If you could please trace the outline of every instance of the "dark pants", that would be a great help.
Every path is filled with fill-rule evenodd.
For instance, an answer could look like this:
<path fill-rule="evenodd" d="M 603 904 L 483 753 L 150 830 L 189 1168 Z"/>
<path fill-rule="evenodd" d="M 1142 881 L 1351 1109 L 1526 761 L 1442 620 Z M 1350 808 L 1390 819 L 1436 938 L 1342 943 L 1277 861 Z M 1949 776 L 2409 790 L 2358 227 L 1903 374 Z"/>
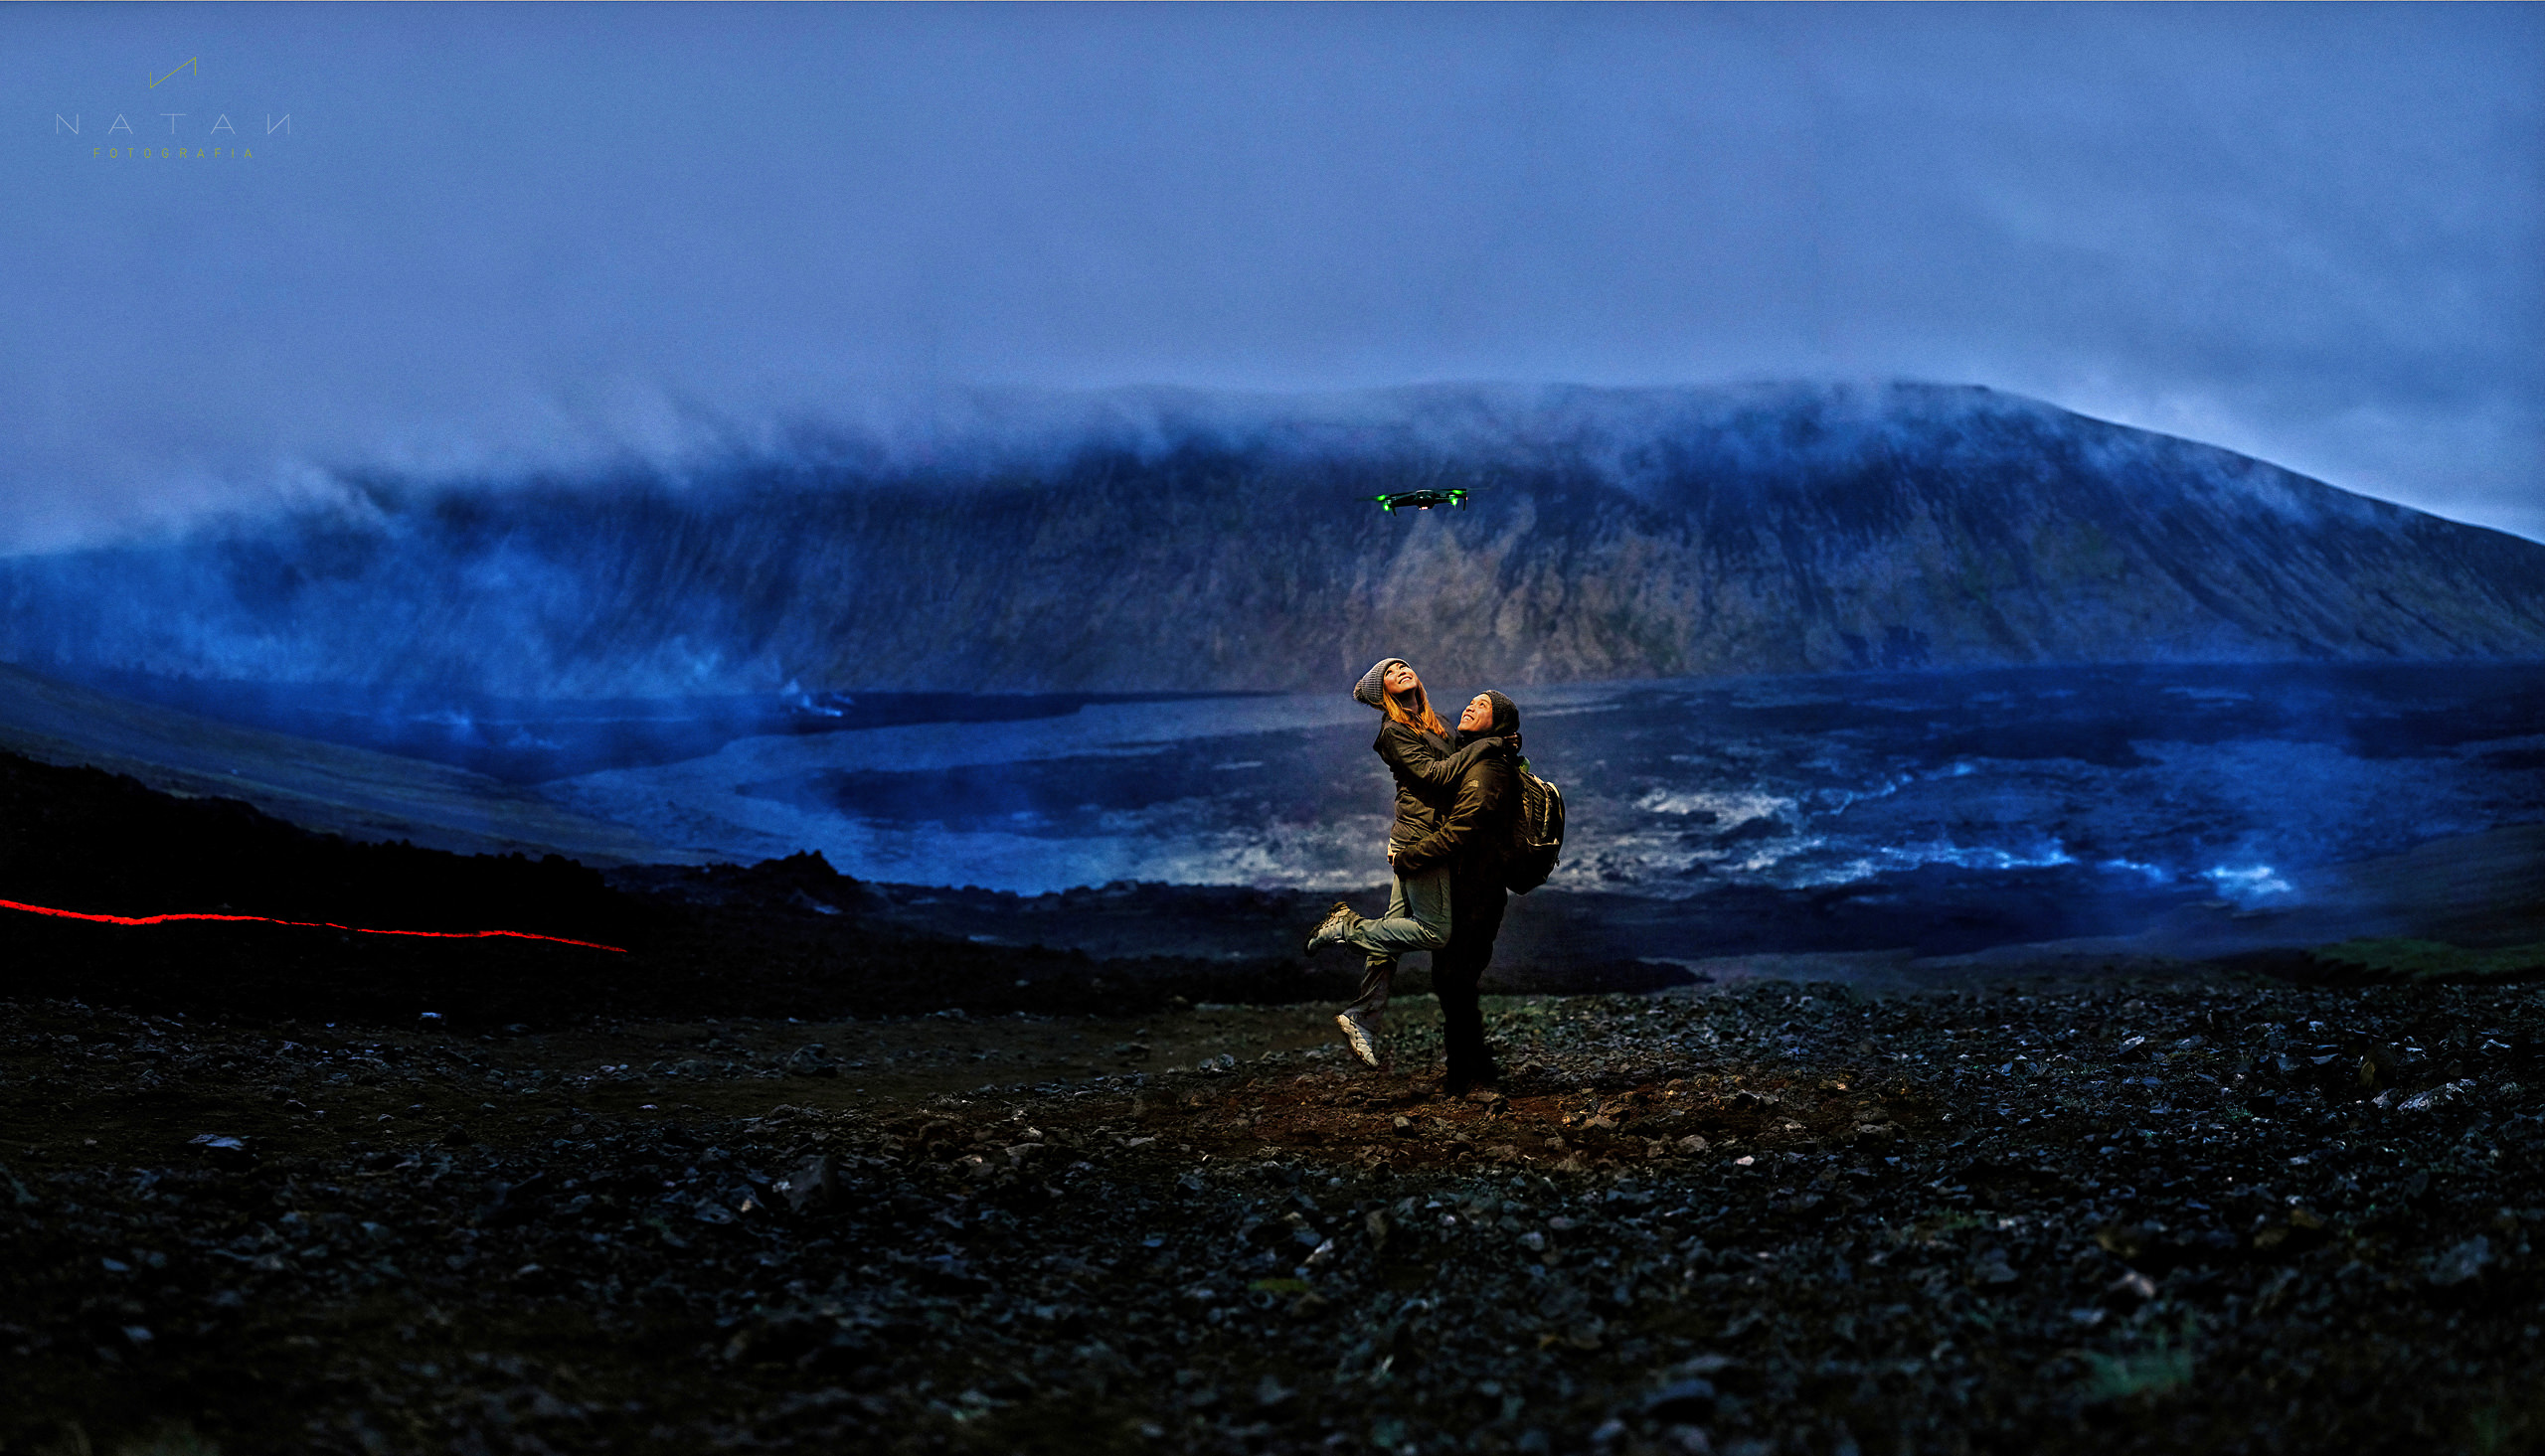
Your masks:
<path fill-rule="evenodd" d="M 1442 1012 L 1446 1082 L 1459 1084 L 1492 1079 L 1499 1075 L 1485 1045 L 1477 990 L 1482 975 L 1489 965 L 1509 897 L 1497 875 L 1487 872 L 1470 874 L 1462 871 L 1453 875 L 1451 890 L 1451 934 L 1447 943 L 1433 954 L 1433 983 Z"/>

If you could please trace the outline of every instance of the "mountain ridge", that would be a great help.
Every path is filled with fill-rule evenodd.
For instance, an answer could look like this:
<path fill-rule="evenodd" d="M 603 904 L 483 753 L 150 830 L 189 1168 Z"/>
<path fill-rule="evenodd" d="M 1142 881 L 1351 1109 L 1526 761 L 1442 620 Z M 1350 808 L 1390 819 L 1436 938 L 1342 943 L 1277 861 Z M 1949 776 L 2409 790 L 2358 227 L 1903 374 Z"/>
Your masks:
<path fill-rule="evenodd" d="M 903 444 L 818 429 L 677 475 L 640 469 L 583 479 L 455 482 L 351 476 L 345 505 L 205 527 L 175 541 L 0 562 L 0 655 L 218 677 L 439 685 L 534 696 L 840 689 L 938 691 L 1297 690 L 1356 675 L 1377 655 L 1405 655 L 1439 676 L 1507 683 L 2061 662 L 2545 658 L 2545 546 L 2354 495 L 2251 458 L 1973 387 L 1897 384 L 1682 390 L 1440 386 L 1287 400 L 1148 390 L 987 413 Z M 1467 509 L 1382 515 L 1366 497 L 1423 483 L 1468 485 Z"/>

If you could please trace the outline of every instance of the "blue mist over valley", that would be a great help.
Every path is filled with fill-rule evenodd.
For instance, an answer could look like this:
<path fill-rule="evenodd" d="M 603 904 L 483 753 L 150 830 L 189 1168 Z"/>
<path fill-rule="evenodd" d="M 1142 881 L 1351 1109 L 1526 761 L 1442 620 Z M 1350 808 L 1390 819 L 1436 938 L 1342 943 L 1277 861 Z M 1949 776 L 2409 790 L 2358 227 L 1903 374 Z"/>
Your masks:
<path fill-rule="evenodd" d="M 1447 387 L 1287 399 L 1154 391 L 975 399 L 962 414 L 892 432 L 811 425 L 709 456 L 568 476 L 423 480 L 346 471 L 332 496 L 285 512 L 212 520 L 152 540 L 0 561 L 5 656 L 43 674 L 209 717 L 461 767 L 635 831 L 667 861 L 751 861 L 814 850 L 859 880 L 1044 893 L 1122 881 L 1358 893 L 1382 882 L 1389 787 L 1349 685 L 1380 655 L 1414 660 L 1445 705 L 1492 686 L 1521 702 L 1531 758 L 1568 792 L 1572 827 L 1555 893 L 1633 898 L 1703 948 L 1730 907 L 1777 901 L 1784 934 L 1827 950 L 1859 942 L 1792 931 L 1826 898 L 2017 905 L 1917 932 L 1924 949 L 2135 933 L 2189 905 L 2263 914 L 2327 894 L 2343 867 L 2545 818 L 2545 546 L 2366 499 L 2245 457 L 1979 389 L 1766 384 L 1708 391 Z M 1372 494 L 1463 485 L 1465 508 L 1384 515 Z"/>

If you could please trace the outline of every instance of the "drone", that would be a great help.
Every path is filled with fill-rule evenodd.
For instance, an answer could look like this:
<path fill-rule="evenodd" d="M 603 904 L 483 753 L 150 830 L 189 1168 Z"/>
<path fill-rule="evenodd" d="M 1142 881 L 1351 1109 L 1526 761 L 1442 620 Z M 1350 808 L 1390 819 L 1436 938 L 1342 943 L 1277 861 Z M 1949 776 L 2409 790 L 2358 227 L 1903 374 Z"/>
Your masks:
<path fill-rule="evenodd" d="M 1465 507 L 1468 491 L 1463 488 L 1425 488 L 1411 491 L 1378 495 L 1371 498 L 1384 513 L 1392 514 L 1401 508 L 1427 510 L 1440 506 Z"/>

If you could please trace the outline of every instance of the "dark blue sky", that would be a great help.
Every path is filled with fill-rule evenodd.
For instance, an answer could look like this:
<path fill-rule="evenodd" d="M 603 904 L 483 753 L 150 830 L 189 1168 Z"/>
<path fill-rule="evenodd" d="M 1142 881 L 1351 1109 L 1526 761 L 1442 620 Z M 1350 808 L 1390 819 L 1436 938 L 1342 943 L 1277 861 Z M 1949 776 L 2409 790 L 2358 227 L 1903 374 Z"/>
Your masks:
<path fill-rule="evenodd" d="M 1285 392 L 1460 379 L 1666 385 L 1797 376 L 1977 382 L 2251 452 L 2362 492 L 2545 540 L 2545 7 L 0 7 L 0 89 L 12 102 L 0 174 L 0 549 L 41 547 L 214 506 L 319 489 L 330 465 L 478 470 L 678 453 L 790 412 L 868 419 L 932 392 L 986 384 L 1068 389 L 1150 383 Z M 103 158 L 92 147 L 253 148 L 254 157 Z"/>

